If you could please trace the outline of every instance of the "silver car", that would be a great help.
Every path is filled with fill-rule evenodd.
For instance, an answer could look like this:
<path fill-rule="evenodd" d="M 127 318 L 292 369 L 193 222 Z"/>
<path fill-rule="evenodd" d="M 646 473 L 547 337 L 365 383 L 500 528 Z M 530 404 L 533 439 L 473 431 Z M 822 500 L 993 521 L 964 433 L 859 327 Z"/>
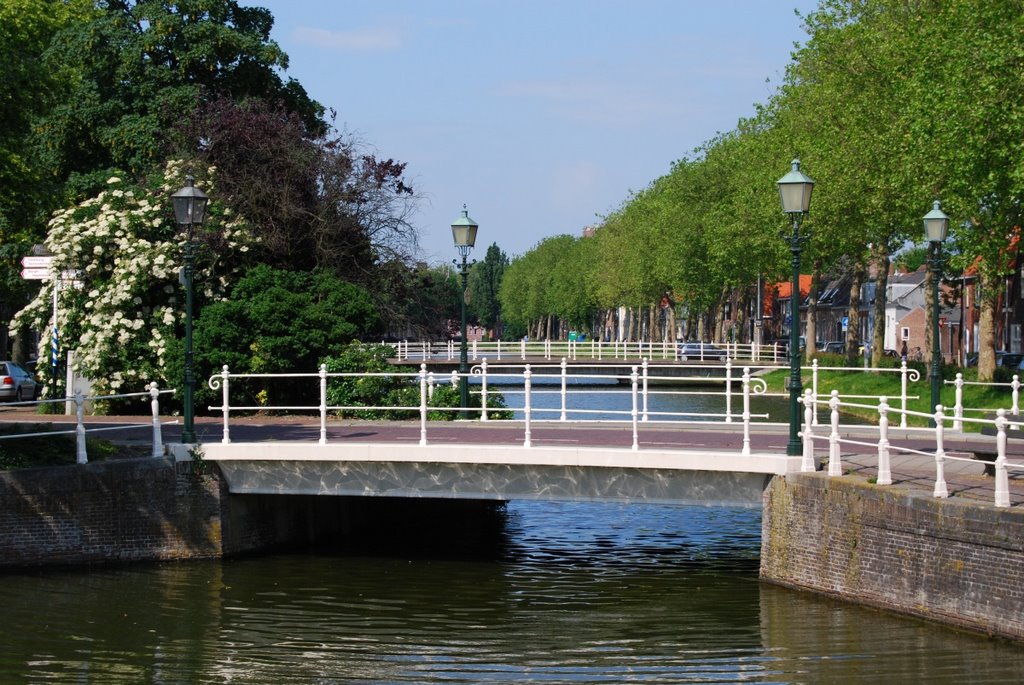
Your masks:
<path fill-rule="evenodd" d="M 23 366 L 11 361 L 1 361 L 0 366 L 0 400 L 16 401 L 35 400 L 38 392 L 38 384 L 34 377 Z"/>
<path fill-rule="evenodd" d="M 727 357 L 727 351 L 710 343 L 694 342 L 686 342 L 678 345 L 678 357 L 680 361 L 697 360 L 701 360 L 724 361 Z"/>

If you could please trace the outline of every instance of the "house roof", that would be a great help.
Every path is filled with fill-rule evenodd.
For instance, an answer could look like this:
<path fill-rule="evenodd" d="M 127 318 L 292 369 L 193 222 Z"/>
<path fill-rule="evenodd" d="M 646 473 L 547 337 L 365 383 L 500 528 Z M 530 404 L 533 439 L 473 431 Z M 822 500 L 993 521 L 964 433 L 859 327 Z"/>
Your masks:
<path fill-rule="evenodd" d="M 779 300 L 789 300 L 792 292 L 792 283 L 787 281 L 776 283 L 765 283 L 764 290 L 763 307 L 762 316 L 767 317 L 771 316 L 774 302 L 776 298 Z M 799 288 L 802 302 L 810 291 L 812 280 L 812 275 L 799 275 Z"/>

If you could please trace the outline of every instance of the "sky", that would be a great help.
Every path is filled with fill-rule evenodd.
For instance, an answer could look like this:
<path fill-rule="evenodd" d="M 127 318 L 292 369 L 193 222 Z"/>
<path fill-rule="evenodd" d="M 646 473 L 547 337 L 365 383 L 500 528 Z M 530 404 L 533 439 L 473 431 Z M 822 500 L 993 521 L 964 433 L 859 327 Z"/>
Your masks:
<path fill-rule="evenodd" d="M 670 169 L 673 162 L 754 112 L 756 103 L 766 102 L 781 82 L 795 44 L 806 40 L 800 16 L 814 10 L 817 0 L 389 0 L 242 0 L 241 4 L 269 8 L 276 21 L 271 36 L 290 57 L 286 75 L 298 80 L 315 100 L 337 112 L 336 126 L 360 139 L 378 157 L 407 163 L 406 175 L 421 198 L 411 221 L 419 233 L 421 259 L 437 264 L 456 258 L 450 226 L 465 206 L 479 229 L 474 257 L 479 258 L 493 242 L 511 257 L 525 253 L 546 237 L 562 234 L 578 235 Z M 780 160 L 780 176 L 788 170 L 788 160 Z"/>

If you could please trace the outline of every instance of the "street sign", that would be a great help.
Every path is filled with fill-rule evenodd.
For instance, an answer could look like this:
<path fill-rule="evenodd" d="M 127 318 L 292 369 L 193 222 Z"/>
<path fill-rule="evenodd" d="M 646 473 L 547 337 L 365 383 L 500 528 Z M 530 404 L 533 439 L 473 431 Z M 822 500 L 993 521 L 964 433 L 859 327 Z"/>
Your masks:
<path fill-rule="evenodd" d="M 49 280 L 53 274 L 49 268 L 26 268 L 21 271 L 21 278 L 28 280 Z"/>
<path fill-rule="evenodd" d="M 52 266 L 53 258 L 52 256 L 24 256 L 21 261 L 22 266 L 27 269 L 38 268 L 43 268 L 48 269 Z"/>

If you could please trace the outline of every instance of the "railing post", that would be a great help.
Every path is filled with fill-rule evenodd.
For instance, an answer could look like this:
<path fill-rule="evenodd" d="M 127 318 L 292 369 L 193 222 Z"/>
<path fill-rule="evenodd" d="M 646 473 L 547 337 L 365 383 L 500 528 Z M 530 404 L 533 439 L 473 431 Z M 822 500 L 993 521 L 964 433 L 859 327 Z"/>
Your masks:
<path fill-rule="evenodd" d="M 742 378 L 743 400 L 743 412 L 742 416 L 743 426 L 743 440 L 742 455 L 750 455 L 750 374 L 749 367 L 744 367 Z"/>
<path fill-rule="evenodd" d="M 327 430 L 326 426 L 327 420 L 327 368 L 325 364 L 321 364 L 319 368 L 320 404 L 320 435 L 319 444 L 323 445 L 327 444 Z"/>
<path fill-rule="evenodd" d="M 497 361 L 501 362 L 502 356 L 501 339 L 499 338 L 497 341 Z"/>
<path fill-rule="evenodd" d="M 420 437 L 419 444 L 423 446 L 427 445 L 427 414 L 428 396 L 431 391 L 428 382 L 427 366 L 424 362 L 420 367 L 419 374 L 420 400 Z"/>
<path fill-rule="evenodd" d="M 465 381 L 461 377 L 457 369 L 453 369 L 451 373 L 450 379 L 450 383 L 453 390 L 460 391 L 460 383 Z M 460 411 L 459 415 L 460 419 L 464 414 Z"/>
<path fill-rule="evenodd" d="M 567 359 L 562 356 L 560 364 L 560 421 L 565 422 L 566 418 L 567 390 Z"/>
<path fill-rule="evenodd" d="M 948 497 L 948 491 L 946 482 L 944 476 L 944 415 L 942 405 L 937 405 L 934 413 L 934 417 L 936 436 L 936 450 L 935 454 L 936 470 L 936 481 L 933 496 L 937 498 L 943 498 Z"/>
<path fill-rule="evenodd" d="M 631 366 L 631 385 L 632 407 L 631 411 L 632 429 L 632 451 L 638 451 L 638 366 Z"/>
<path fill-rule="evenodd" d="M 1007 436 L 1006 431 L 1008 421 L 1005 416 L 1005 409 L 998 409 L 996 418 L 997 438 L 997 457 L 995 461 L 995 499 L 994 503 L 996 507 L 1009 507 L 1010 503 L 1006 459 Z"/>
<path fill-rule="evenodd" d="M 475 338 L 472 342 L 472 360 L 475 361 L 478 357 L 478 349 L 477 342 L 478 342 Z"/>
<path fill-rule="evenodd" d="M 1011 415 L 1015 417 L 1019 415 L 1019 395 L 1020 383 L 1018 375 L 1014 374 L 1011 382 L 1012 394 L 1012 398 Z"/>
<path fill-rule="evenodd" d="M 480 367 L 481 371 L 481 421 L 488 421 L 488 394 L 487 371 L 487 360 L 486 357 L 482 359 Z"/>
<path fill-rule="evenodd" d="M 524 378 L 524 412 L 525 424 L 524 447 L 531 448 L 531 380 L 532 372 L 529 364 L 525 365 L 523 374 Z"/>
<path fill-rule="evenodd" d="M 839 409 L 840 401 L 838 395 L 838 390 L 831 390 L 831 397 L 829 401 L 831 430 L 829 441 L 829 476 L 842 476 L 842 469 L 840 457 L 839 430 Z"/>
<path fill-rule="evenodd" d="M 811 385 L 813 397 L 812 407 L 813 411 L 813 419 L 814 425 L 819 425 L 818 410 L 817 402 L 818 396 L 818 361 L 816 358 L 812 360 L 812 380 Z"/>
<path fill-rule="evenodd" d="M 954 420 L 952 426 L 955 431 L 963 431 L 963 387 L 964 383 L 963 378 L 963 374 L 958 372 L 956 375 L 954 384 L 955 388 Z"/>
<path fill-rule="evenodd" d="M 900 373 L 901 375 L 901 411 L 900 428 L 907 428 L 907 412 L 908 392 L 908 368 L 906 360 L 902 360 Z"/>
<path fill-rule="evenodd" d="M 86 464 L 88 460 L 86 448 L 86 436 L 84 422 L 84 397 L 80 389 L 76 389 L 74 396 L 76 423 L 76 455 L 78 464 Z"/>
<path fill-rule="evenodd" d="M 526 357 L 526 342 L 525 338 L 520 341 L 520 348 L 521 360 L 525 361 Z"/>
<path fill-rule="evenodd" d="M 427 394 L 428 400 L 432 399 L 434 394 L 437 383 L 436 378 L 434 372 L 429 372 L 427 375 Z"/>
<path fill-rule="evenodd" d="M 649 419 L 648 413 L 649 405 L 649 363 L 647 358 L 642 358 L 642 421 L 646 423 Z"/>
<path fill-rule="evenodd" d="M 890 444 L 888 440 L 888 430 L 889 422 L 888 415 L 889 407 L 886 396 L 881 396 L 878 409 L 879 413 L 878 465 L 876 482 L 880 485 L 892 485 L 890 457 Z"/>
<path fill-rule="evenodd" d="M 162 434 L 159 410 L 159 389 L 156 381 L 149 384 L 150 399 L 152 416 L 152 442 L 153 446 L 152 455 L 155 459 L 163 456 Z"/>
<path fill-rule="evenodd" d="M 544 342 L 544 356 L 546 360 L 550 360 L 552 352 L 552 344 L 550 339 L 546 338 Z"/>
<path fill-rule="evenodd" d="M 814 402 L 813 391 L 807 387 L 804 391 L 803 401 L 804 403 L 804 418 L 803 449 L 801 467 L 801 472 L 816 472 L 816 466 L 814 458 L 813 409 L 812 405 Z"/>
<path fill-rule="evenodd" d="M 732 360 L 727 356 L 725 363 L 725 373 L 726 377 L 725 384 L 725 423 L 732 423 Z"/>
<path fill-rule="evenodd" d="M 222 366 L 221 379 L 222 401 L 222 421 L 223 425 L 222 432 L 222 444 L 230 444 L 229 419 L 230 415 L 229 386 L 229 368 L 226 364 Z"/>

